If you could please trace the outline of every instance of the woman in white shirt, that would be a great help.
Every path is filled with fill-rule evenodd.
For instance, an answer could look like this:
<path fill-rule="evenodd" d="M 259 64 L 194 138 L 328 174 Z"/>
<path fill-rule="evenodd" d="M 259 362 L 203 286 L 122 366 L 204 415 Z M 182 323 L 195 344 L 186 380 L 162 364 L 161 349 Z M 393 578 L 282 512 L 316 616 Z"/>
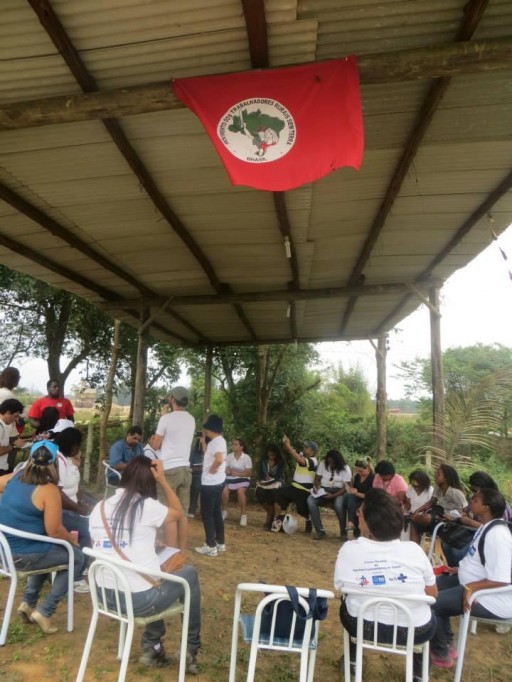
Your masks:
<path fill-rule="evenodd" d="M 222 435 L 223 429 L 223 419 L 216 415 L 210 415 L 203 425 L 203 435 L 201 439 L 204 455 L 200 494 L 202 518 L 205 532 L 205 544 L 201 547 L 196 547 L 195 551 L 203 555 L 213 557 L 226 550 L 224 531 L 224 521 L 222 515 L 221 499 L 226 477 L 227 444 Z M 210 439 L 206 446 L 206 438 Z"/>
<path fill-rule="evenodd" d="M 431 484 L 430 478 L 425 471 L 418 469 L 410 473 L 409 478 L 409 485 L 405 497 L 404 506 L 407 512 L 414 513 L 422 506 L 429 502 L 432 497 L 434 490 Z"/>
<path fill-rule="evenodd" d="M 340 535 L 344 528 L 344 512 L 343 497 L 346 493 L 346 484 L 351 482 L 352 475 L 349 467 L 341 453 L 337 450 L 328 450 L 324 460 L 318 465 L 315 475 L 312 491 L 307 499 L 307 503 L 312 523 L 316 531 L 316 539 L 322 539 L 326 537 L 319 511 L 319 506 L 332 506 L 338 518 L 340 526 Z"/>
<path fill-rule="evenodd" d="M 89 524 L 94 550 L 117 558 L 120 546 L 127 559 L 149 570 L 160 570 L 160 561 L 155 548 L 157 529 L 162 528 L 165 545 L 185 551 L 187 541 L 187 521 L 180 502 L 166 480 L 162 460 L 153 461 L 142 455 L 132 458 L 123 471 L 119 487 L 113 496 L 98 504 L 91 513 Z M 178 600 L 183 601 L 183 587 L 165 580 L 156 586 L 140 575 L 127 571 L 126 575 L 130 587 L 135 615 L 146 616 L 165 610 Z M 201 609 L 199 584 L 196 568 L 186 564 L 174 573 L 189 582 L 191 599 L 188 638 L 187 672 L 197 674 L 196 654 L 200 646 Z M 138 662 L 149 667 L 167 667 L 171 661 L 165 654 L 162 639 L 166 632 L 164 620 L 158 620 L 146 625 L 142 638 L 143 653 Z M 157 484 L 163 490 L 167 506 L 157 500 Z M 106 577 L 107 596 L 114 601 L 114 592 Z M 106 527 L 102 518 L 102 508 L 104 512 Z M 116 548 L 109 539 L 113 538 Z"/>
<path fill-rule="evenodd" d="M 437 587 L 432 567 L 424 551 L 415 543 L 409 541 L 401 542 L 400 537 L 403 526 L 403 517 L 400 504 L 397 499 L 381 489 L 372 489 L 365 494 L 364 502 L 358 509 L 360 531 L 363 535 L 356 540 L 345 542 L 339 551 L 335 567 L 334 583 L 337 590 L 357 590 L 361 595 L 348 595 L 341 604 L 340 617 L 343 626 L 353 638 L 357 635 L 357 618 L 359 609 L 368 593 L 397 598 L 416 594 L 437 597 Z M 419 602 L 407 605 L 413 616 L 415 627 L 415 644 L 420 644 L 431 639 L 435 631 L 435 622 L 428 604 Z M 379 612 L 379 641 L 392 642 L 394 614 L 392 609 L 381 608 Z M 413 664 L 414 680 L 421 680 L 422 654 L 415 654 Z M 373 639 L 374 620 L 364 620 L 363 633 L 365 639 Z M 405 644 L 407 633 L 406 626 L 398 629 L 397 644 Z M 355 645 L 351 644 L 351 666 L 355 661 Z M 398 625 L 406 625 L 403 615 L 398 614 Z M 367 613 L 372 616 L 372 610 Z"/>
<path fill-rule="evenodd" d="M 250 478 L 252 471 L 252 461 L 249 455 L 244 452 L 245 444 L 241 438 L 235 438 L 232 444 L 233 452 L 227 455 L 226 466 L 226 484 L 223 491 L 222 498 L 222 511 L 223 519 L 227 518 L 227 507 L 229 499 L 229 491 L 236 491 L 240 510 L 240 526 L 247 526 L 247 517 L 246 510 L 247 506 L 246 497 L 246 491 L 250 484 Z"/>
<path fill-rule="evenodd" d="M 512 618 L 512 593 L 481 596 L 469 606 L 469 599 L 472 593 L 478 590 L 500 588 L 511 584 L 512 549 L 512 535 L 506 523 L 502 518 L 505 511 L 505 500 L 499 491 L 483 487 L 471 500 L 471 511 L 479 517 L 482 524 L 477 531 L 465 557 L 460 562 L 458 568 L 446 568 L 447 575 L 441 575 L 437 580 L 439 591 L 438 599 L 433 608 L 437 616 L 437 628 L 431 643 L 431 659 L 434 666 L 445 669 L 453 667 L 456 651 L 452 645 L 453 635 L 450 623 L 450 616 L 458 616 L 471 609 L 471 613 L 478 617 L 497 619 Z"/>

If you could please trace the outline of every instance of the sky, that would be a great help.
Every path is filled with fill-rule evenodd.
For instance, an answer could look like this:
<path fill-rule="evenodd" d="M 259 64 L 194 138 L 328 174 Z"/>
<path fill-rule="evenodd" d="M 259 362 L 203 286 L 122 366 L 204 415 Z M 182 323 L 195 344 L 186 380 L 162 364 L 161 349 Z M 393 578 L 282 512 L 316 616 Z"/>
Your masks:
<path fill-rule="evenodd" d="M 465 267 L 452 275 L 443 286 L 441 297 L 441 337 L 443 350 L 454 347 L 498 343 L 512 348 L 512 283 L 508 270 L 512 270 L 512 225 L 494 242 Z M 428 357 L 430 353 L 430 329 L 429 310 L 422 304 L 417 310 L 398 324 L 396 330 L 390 333 L 387 361 L 387 391 L 389 399 L 398 399 L 404 397 L 402 382 L 396 377 L 399 362 L 417 357 Z M 376 389 L 376 372 L 375 353 L 369 341 L 339 342 L 318 344 L 323 364 L 342 365 L 345 370 L 358 366 L 364 371 L 372 395 Z M 47 365 L 43 360 L 30 360 L 16 363 L 22 374 L 21 385 L 30 388 L 34 387 L 46 393 Z M 82 378 L 79 371 L 74 371 L 66 383 L 67 391 Z M 499 247 L 508 255 L 507 263 L 502 257 Z M 188 379 L 184 376 L 181 381 L 188 384 Z"/>

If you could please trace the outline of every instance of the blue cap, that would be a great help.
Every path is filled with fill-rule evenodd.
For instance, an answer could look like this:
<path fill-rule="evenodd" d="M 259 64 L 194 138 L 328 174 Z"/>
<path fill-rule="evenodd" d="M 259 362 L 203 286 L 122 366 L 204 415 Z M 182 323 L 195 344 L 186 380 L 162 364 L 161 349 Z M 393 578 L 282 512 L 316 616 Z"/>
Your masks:
<path fill-rule="evenodd" d="M 49 440 L 40 440 L 42 441 L 37 441 L 31 446 L 30 453 L 30 458 L 39 464 L 47 464 L 56 462 L 58 451 L 58 446 L 53 442 Z M 47 451 L 42 450 L 43 446 Z"/>

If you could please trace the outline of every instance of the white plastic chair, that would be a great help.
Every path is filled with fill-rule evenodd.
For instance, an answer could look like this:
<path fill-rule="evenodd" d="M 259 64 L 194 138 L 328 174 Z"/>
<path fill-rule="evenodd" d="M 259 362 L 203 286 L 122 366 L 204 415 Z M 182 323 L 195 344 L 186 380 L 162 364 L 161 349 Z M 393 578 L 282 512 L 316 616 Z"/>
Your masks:
<path fill-rule="evenodd" d="M 74 571 L 74 552 L 71 544 L 66 541 L 23 531 L 0 524 L 0 576 L 4 576 L 10 579 L 10 583 L 0 637 L 0 646 L 5 645 L 16 592 L 18 579 L 33 575 L 52 573 L 68 570 L 68 605 L 67 632 L 73 631 L 73 605 L 74 595 L 73 591 Z M 31 570 L 16 570 L 11 549 L 5 534 L 9 534 L 20 538 L 29 539 L 50 544 L 64 546 L 68 553 L 68 563 L 43 569 Z"/>
<path fill-rule="evenodd" d="M 184 578 L 159 571 L 151 571 L 134 563 L 84 548 L 84 553 L 96 560 L 89 566 L 88 575 L 93 610 L 89 629 L 84 648 L 76 682 L 83 682 L 94 638 L 99 615 L 103 615 L 120 623 L 117 659 L 121 661 L 118 682 L 124 682 L 126 676 L 135 625 L 143 626 L 149 623 L 175 615 L 182 615 L 180 657 L 178 681 L 184 682 L 185 678 L 190 607 L 190 587 Z M 184 603 L 178 601 L 168 608 L 158 613 L 143 617 L 134 615 L 132 597 L 126 573 L 128 570 L 150 576 L 156 579 L 177 583 L 184 588 Z M 110 607 L 107 602 L 106 590 L 103 586 L 106 577 L 115 583 L 114 593 L 116 606 Z M 124 597 L 124 607 L 122 607 L 121 597 Z"/>
<path fill-rule="evenodd" d="M 238 623 L 240 622 L 243 638 L 245 642 L 251 643 L 250 656 L 247 677 L 247 682 L 254 682 L 258 650 L 268 650 L 299 654 L 301 658 L 299 682 L 313 682 L 319 626 L 319 622 L 309 619 L 304 622 L 304 635 L 298 639 L 294 637 L 297 621 L 296 615 L 293 616 L 289 638 L 276 637 L 274 634 L 278 603 L 290 600 L 286 587 L 259 583 L 242 583 L 237 586 L 235 600 L 229 679 L 229 682 L 235 682 L 236 674 L 238 639 Z M 255 593 L 266 594 L 257 607 L 254 615 L 241 615 L 242 593 Z M 262 613 L 265 606 L 274 602 L 274 612 L 270 634 L 260 635 Z M 305 598 L 309 595 L 309 588 L 297 588 L 300 605 L 309 613 L 309 606 Z M 319 589 L 316 596 L 330 599 L 334 598 L 333 592 Z"/>
<path fill-rule="evenodd" d="M 436 525 L 432 534 L 430 538 L 430 544 L 427 556 L 431 564 L 435 566 L 442 564 L 442 559 L 435 552 L 436 543 L 438 534 L 440 529 L 445 525 L 445 522 L 441 522 Z M 425 537 L 426 533 L 422 536 Z"/>
<path fill-rule="evenodd" d="M 507 625 L 512 626 L 512 618 L 504 619 L 476 617 L 468 611 L 460 617 L 457 651 L 458 656 L 457 661 L 454 682 L 460 682 L 461 678 L 464 661 L 464 656 L 468 630 L 470 621 L 475 624 L 479 622 L 497 625 Z M 512 585 L 508 585 L 503 587 L 490 589 L 479 590 L 471 593 L 469 601 L 470 606 L 474 601 L 478 601 L 481 596 L 488 594 L 494 595 L 507 593 L 512 595 Z"/>
<path fill-rule="evenodd" d="M 413 682 L 413 653 L 422 653 L 423 658 L 422 677 L 422 682 L 428 682 L 429 676 L 429 641 L 419 645 L 414 645 L 415 627 L 412 614 L 408 606 L 414 603 L 422 602 L 429 605 L 435 603 L 435 599 L 426 595 L 409 595 L 398 598 L 386 597 L 374 592 L 363 592 L 356 590 L 345 590 L 344 595 L 364 596 L 365 600 L 361 605 L 357 617 L 356 660 L 355 682 L 362 682 L 363 653 L 364 649 L 405 656 L 406 660 L 406 682 Z M 380 611 L 383 607 L 387 612 L 391 608 L 393 615 L 393 639 L 391 643 L 382 643 L 377 641 L 378 628 L 374 626 L 374 632 L 372 640 L 365 640 L 363 634 L 363 620 L 372 621 L 378 624 Z M 344 629 L 344 670 L 345 682 L 350 682 L 351 678 L 350 665 L 350 634 Z M 405 616 L 407 623 L 407 640 L 405 645 L 397 643 L 398 629 L 398 619 L 400 615 Z M 373 610 L 373 617 L 364 617 L 370 609 Z"/>
<path fill-rule="evenodd" d="M 116 476 L 119 482 L 121 479 L 121 473 L 115 469 L 110 466 L 106 460 L 102 460 L 102 464 L 104 467 L 105 484 L 104 499 L 107 499 L 109 491 L 115 491 L 118 486 L 110 483 L 109 478 L 109 474 L 112 474 Z"/>

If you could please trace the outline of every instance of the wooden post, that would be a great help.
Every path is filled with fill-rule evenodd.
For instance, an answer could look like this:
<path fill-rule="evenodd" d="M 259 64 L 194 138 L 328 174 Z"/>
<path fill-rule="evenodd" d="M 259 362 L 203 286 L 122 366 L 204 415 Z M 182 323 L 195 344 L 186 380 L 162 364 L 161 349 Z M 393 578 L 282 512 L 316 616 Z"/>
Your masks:
<path fill-rule="evenodd" d="M 431 348 L 432 385 L 433 407 L 432 413 L 433 423 L 433 443 L 434 447 L 444 449 L 444 443 L 443 431 L 444 425 L 444 382 L 442 358 L 441 337 L 441 320 L 439 299 L 440 297 L 440 287 L 432 287 L 429 292 L 429 300 L 436 312 L 431 309 L 430 314 Z"/>
<path fill-rule="evenodd" d="M 376 444 L 376 455 L 378 461 L 386 458 L 386 435 L 387 405 L 386 380 L 387 334 L 383 334 L 378 337 L 378 345 L 376 349 L 377 377 L 376 410 L 377 441 Z"/>
<path fill-rule="evenodd" d="M 101 415 L 99 433 L 99 445 L 98 466 L 96 482 L 96 489 L 100 490 L 104 481 L 104 473 L 102 461 L 107 458 L 107 429 L 112 405 L 113 395 L 113 385 L 119 356 L 120 344 L 120 320 L 116 319 L 114 322 L 114 331 L 109 371 L 105 387 L 105 397 L 103 409 Z"/>
<path fill-rule="evenodd" d="M 138 338 L 137 360 L 134 396 L 134 404 L 132 422 L 133 425 L 137 425 L 143 428 L 144 424 L 146 379 L 148 347 L 149 337 L 149 326 L 145 324 L 150 314 L 150 309 L 147 304 L 143 304 L 141 313 L 140 324 L 141 322 Z"/>
<path fill-rule="evenodd" d="M 203 417 L 204 420 L 206 420 L 209 414 L 211 405 L 211 382 L 212 376 L 213 354 L 213 347 L 208 345 L 206 352 L 205 376 L 204 387 Z"/>
<path fill-rule="evenodd" d="M 87 436 L 85 452 L 85 457 L 83 473 L 83 480 L 87 485 L 90 481 L 90 470 L 91 456 L 93 448 L 94 430 L 94 423 L 90 420 L 87 426 Z"/>

